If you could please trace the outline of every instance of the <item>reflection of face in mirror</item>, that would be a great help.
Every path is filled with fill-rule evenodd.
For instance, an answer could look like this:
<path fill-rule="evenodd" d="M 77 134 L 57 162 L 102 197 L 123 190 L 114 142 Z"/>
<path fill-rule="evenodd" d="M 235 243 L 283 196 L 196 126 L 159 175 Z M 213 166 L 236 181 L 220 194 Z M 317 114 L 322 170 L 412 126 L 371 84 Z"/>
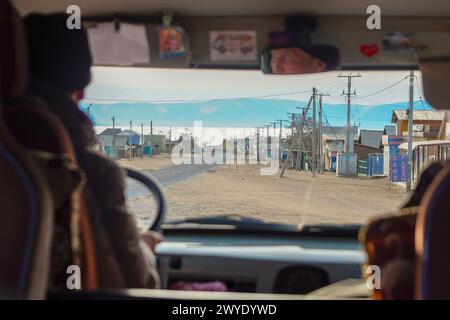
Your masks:
<path fill-rule="evenodd" d="M 309 54 L 298 48 L 293 47 L 289 48 L 271 49 L 271 67 L 273 74 L 297 74 L 316 73 L 325 71 L 326 67 L 326 63 L 321 60 L 314 57 Z"/>

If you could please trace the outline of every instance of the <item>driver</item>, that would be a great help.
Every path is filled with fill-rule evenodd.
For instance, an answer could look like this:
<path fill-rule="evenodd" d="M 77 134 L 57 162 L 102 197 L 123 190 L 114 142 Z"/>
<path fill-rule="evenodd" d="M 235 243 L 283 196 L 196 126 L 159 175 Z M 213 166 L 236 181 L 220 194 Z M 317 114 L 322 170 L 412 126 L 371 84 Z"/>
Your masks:
<path fill-rule="evenodd" d="M 295 74 L 316 73 L 325 71 L 327 65 L 321 59 L 316 58 L 302 50 L 298 48 L 292 47 L 294 48 L 287 48 L 271 49 L 271 66 L 273 74 Z"/>
<path fill-rule="evenodd" d="M 94 129 L 90 120 L 78 107 L 79 100 L 83 99 L 85 87 L 90 83 L 90 69 L 92 62 L 85 30 L 69 30 L 66 26 L 67 14 L 53 14 L 49 15 L 31 14 L 25 18 L 30 61 L 31 80 L 29 90 L 32 95 L 41 98 L 64 124 L 71 138 L 79 165 L 86 175 L 86 198 L 93 231 L 97 257 L 99 288 L 158 288 L 160 283 L 153 252 L 155 246 L 160 240 L 159 234 L 150 232 L 139 234 L 133 216 L 126 211 L 124 192 L 124 180 L 121 169 L 112 161 L 90 150 L 96 142 Z"/>

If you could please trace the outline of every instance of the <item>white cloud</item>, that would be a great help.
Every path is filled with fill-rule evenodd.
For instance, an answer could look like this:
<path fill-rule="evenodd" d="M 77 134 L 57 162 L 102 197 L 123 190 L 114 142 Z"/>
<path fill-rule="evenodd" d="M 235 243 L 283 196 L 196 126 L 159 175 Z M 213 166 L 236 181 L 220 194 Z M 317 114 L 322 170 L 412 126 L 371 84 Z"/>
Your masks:
<path fill-rule="evenodd" d="M 219 109 L 219 107 L 211 105 L 206 105 L 208 106 L 204 106 L 200 109 L 200 113 L 203 115 L 207 115 L 213 113 Z"/>
<path fill-rule="evenodd" d="M 167 109 L 166 108 L 161 106 L 162 107 L 158 107 L 158 110 L 159 112 L 165 114 L 163 113 L 167 113 Z"/>

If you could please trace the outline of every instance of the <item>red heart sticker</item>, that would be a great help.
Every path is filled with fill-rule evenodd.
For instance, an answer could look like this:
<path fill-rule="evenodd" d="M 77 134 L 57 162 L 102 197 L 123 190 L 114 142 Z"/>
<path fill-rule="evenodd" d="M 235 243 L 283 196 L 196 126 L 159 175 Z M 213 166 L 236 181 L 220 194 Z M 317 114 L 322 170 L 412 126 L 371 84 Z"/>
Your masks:
<path fill-rule="evenodd" d="M 365 44 L 360 46 L 360 52 L 366 56 L 369 57 L 371 57 L 378 53 L 379 49 L 378 45 L 374 44 Z"/>

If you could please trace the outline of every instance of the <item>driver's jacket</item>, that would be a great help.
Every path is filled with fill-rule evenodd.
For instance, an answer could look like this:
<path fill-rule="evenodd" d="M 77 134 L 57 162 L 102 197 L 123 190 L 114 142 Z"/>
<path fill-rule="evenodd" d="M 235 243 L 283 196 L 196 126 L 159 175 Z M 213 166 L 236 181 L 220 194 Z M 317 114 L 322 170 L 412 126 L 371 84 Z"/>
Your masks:
<path fill-rule="evenodd" d="M 112 161 L 100 154 L 90 150 L 95 143 L 95 133 L 90 120 L 70 98 L 67 94 L 40 80 L 32 79 L 30 86 L 30 93 L 44 101 L 47 105 L 58 117 L 65 126 L 73 143 L 76 157 L 79 165 L 86 175 L 86 183 L 85 194 L 94 237 L 96 255 L 98 283 L 99 288 L 158 288 L 160 283 L 156 268 L 155 258 L 149 247 L 141 240 L 133 216 L 127 212 L 124 191 L 124 177 L 121 169 Z"/>

